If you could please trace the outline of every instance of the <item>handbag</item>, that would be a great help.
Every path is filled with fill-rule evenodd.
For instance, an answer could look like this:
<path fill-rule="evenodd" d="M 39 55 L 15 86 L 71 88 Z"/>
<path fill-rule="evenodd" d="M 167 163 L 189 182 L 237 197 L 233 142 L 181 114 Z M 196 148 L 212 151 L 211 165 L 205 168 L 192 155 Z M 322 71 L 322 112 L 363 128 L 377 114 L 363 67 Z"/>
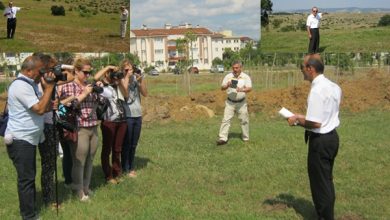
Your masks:
<path fill-rule="evenodd" d="M 96 113 L 98 121 L 99 120 L 104 120 L 104 115 L 108 108 L 110 104 L 108 99 L 106 98 L 98 98 L 98 102 L 95 108 L 96 108 Z"/>
<path fill-rule="evenodd" d="M 73 142 L 77 142 L 78 138 L 77 117 L 77 110 L 72 107 L 67 107 L 63 105 L 62 104 L 59 108 L 59 113 L 57 118 L 57 122 L 58 130 L 60 131 L 61 139 Z"/>
<path fill-rule="evenodd" d="M 8 118 L 9 118 L 8 115 L 8 110 L 7 106 L 8 102 L 7 101 L 4 107 L 3 113 L 0 116 L 0 136 L 4 137 L 6 128 L 7 128 Z"/>

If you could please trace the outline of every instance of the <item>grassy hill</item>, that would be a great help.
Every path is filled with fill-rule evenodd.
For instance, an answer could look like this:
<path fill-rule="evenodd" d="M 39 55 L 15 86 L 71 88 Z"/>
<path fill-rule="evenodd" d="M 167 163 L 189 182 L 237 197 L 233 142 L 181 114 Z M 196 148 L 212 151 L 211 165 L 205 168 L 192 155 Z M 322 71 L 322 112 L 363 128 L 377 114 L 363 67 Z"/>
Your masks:
<path fill-rule="evenodd" d="M 328 52 L 361 52 L 390 51 L 390 38 L 388 37 L 390 33 L 390 27 L 377 27 L 378 22 L 385 13 L 331 13 L 323 16 L 320 33 L 321 34 L 320 47 L 321 51 Z M 271 15 L 269 27 L 262 29 L 262 39 L 261 46 L 263 51 L 268 52 L 306 52 L 308 45 L 308 39 L 306 30 L 299 29 L 305 25 L 307 14 L 287 14 L 285 15 Z"/>
<path fill-rule="evenodd" d="M 100 51 L 117 52 L 125 52 L 129 51 L 129 37 L 121 39 L 119 33 L 120 20 L 119 7 L 126 4 L 126 0 L 99 1 L 85 0 L 19 0 L 13 4 L 23 9 L 18 14 L 18 22 L 14 41 L 6 39 L 6 18 L 1 21 L 5 24 L 0 26 L 0 51 L 10 51 L 14 52 L 23 51 L 38 51 L 57 52 L 61 51 L 72 52 L 96 52 Z M 60 5 L 64 6 L 66 12 L 66 16 L 52 16 L 50 8 L 54 5 Z"/>

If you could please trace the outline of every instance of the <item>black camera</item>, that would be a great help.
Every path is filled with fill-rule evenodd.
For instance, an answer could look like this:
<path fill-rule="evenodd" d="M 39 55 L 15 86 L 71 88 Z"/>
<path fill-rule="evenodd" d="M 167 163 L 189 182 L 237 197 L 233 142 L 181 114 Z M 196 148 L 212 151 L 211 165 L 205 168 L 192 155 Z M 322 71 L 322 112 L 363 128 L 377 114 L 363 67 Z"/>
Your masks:
<path fill-rule="evenodd" d="M 124 73 L 122 72 L 117 72 L 113 71 L 109 73 L 109 77 L 112 79 L 123 79 L 124 77 Z"/>
<path fill-rule="evenodd" d="M 93 86 L 92 91 L 94 93 L 99 94 L 103 93 L 104 89 L 101 87 L 97 85 L 95 84 L 97 83 L 93 83 L 92 86 Z"/>
<path fill-rule="evenodd" d="M 140 69 L 135 65 L 133 65 L 133 73 L 140 75 L 142 75 L 142 73 L 141 69 Z"/>
<path fill-rule="evenodd" d="M 234 79 L 233 80 L 232 78 L 230 87 L 233 88 L 237 88 L 238 80 Z"/>
<path fill-rule="evenodd" d="M 43 75 L 48 72 L 53 72 L 55 76 L 55 78 L 54 79 L 47 77 L 45 77 L 45 80 L 49 82 L 56 81 L 54 82 L 62 81 L 66 81 L 67 79 L 67 75 L 62 72 L 64 68 L 62 67 L 66 65 L 57 64 L 57 65 L 49 69 L 41 68 L 39 71 L 41 75 Z M 68 66 L 67 64 L 66 66 Z"/>

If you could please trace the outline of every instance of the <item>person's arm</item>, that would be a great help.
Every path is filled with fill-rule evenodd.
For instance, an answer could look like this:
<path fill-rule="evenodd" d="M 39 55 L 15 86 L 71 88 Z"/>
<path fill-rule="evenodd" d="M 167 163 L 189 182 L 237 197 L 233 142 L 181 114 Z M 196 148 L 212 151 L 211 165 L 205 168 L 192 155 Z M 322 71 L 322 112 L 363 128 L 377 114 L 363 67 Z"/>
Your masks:
<path fill-rule="evenodd" d="M 321 127 L 321 123 L 311 121 L 307 120 L 306 119 L 304 115 L 299 114 L 295 114 L 295 115 L 287 119 L 290 126 L 302 126 L 302 127 L 310 129 L 315 128 L 319 128 Z"/>
<path fill-rule="evenodd" d="M 53 92 L 55 86 L 55 82 L 54 81 L 49 83 L 45 81 L 44 77 L 41 78 L 42 87 L 44 88 L 43 95 L 40 99 L 38 103 L 34 104 L 30 109 L 34 112 L 39 115 L 42 115 L 47 112 L 47 109 L 49 105 L 49 103 L 51 103 L 52 92 Z M 51 78 L 55 78 L 54 73 L 49 73 L 47 76 L 47 77 Z"/>
<path fill-rule="evenodd" d="M 92 92 L 93 88 L 93 86 L 89 84 L 90 85 L 85 86 L 85 87 L 82 93 L 76 97 L 76 98 L 78 102 L 79 103 L 80 103 L 86 99 L 88 95 Z"/>
<path fill-rule="evenodd" d="M 73 95 L 66 98 L 61 100 L 60 103 L 64 105 L 68 105 L 70 103 L 77 98 L 76 97 L 76 96 Z"/>
<path fill-rule="evenodd" d="M 118 68 L 114 66 L 107 66 L 97 72 L 94 76 L 94 80 L 97 81 L 101 79 L 105 74 L 106 73 L 111 70 L 115 70 Z"/>
<path fill-rule="evenodd" d="M 141 75 L 142 76 L 136 75 L 136 79 L 138 82 L 140 92 L 142 96 L 147 97 L 148 95 L 148 93 L 145 81 L 144 82 L 144 77 Z"/>

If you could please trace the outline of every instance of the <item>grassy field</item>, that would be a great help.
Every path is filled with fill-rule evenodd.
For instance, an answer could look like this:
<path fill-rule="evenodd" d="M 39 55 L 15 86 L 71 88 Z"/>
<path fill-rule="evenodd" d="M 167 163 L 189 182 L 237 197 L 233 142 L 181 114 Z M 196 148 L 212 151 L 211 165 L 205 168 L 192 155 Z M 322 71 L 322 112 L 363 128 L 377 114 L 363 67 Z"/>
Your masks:
<path fill-rule="evenodd" d="M 22 0 L 15 2 L 15 6 L 22 7 L 22 10 L 18 12 L 17 17 L 18 18 L 15 39 L 11 40 L 6 39 L 6 19 L 2 19 L 0 30 L 0 51 L 24 51 L 67 52 L 97 52 L 101 51 L 108 52 L 125 52 L 129 51 L 129 35 L 125 39 L 121 39 L 119 33 L 119 4 L 117 0 L 118 8 L 117 13 L 104 13 L 100 12 L 96 15 L 88 17 L 81 17 L 78 11 L 74 10 L 70 11 L 68 9 L 84 2 L 75 3 L 67 3 L 64 1 L 52 1 L 44 0 L 40 1 Z M 50 9 L 52 5 L 64 5 L 66 12 L 66 16 L 52 16 Z"/>
<path fill-rule="evenodd" d="M 320 35 L 320 52 L 361 52 L 390 51 L 390 39 L 387 37 L 390 33 L 390 27 L 375 27 L 384 13 L 365 13 L 359 14 L 355 13 L 337 13 L 325 15 L 321 26 Z M 261 45 L 262 51 L 269 52 L 307 52 L 308 42 L 307 32 L 299 30 L 286 32 L 282 32 L 281 29 L 287 26 L 296 26 L 299 20 L 306 21 L 306 15 L 274 15 L 270 17 L 270 22 L 269 29 L 262 28 L 262 40 Z M 275 20 L 282 21 L 278 27 L 274 25 Z"/>
<path fill-rule="evenodd" d="M 163 124 L 157 123 L 144 125 L 137 155 L 137 168 L 139 175 L 136 179 L 128 179 L 116 186 L 105 185 L 99 157 L 101 148 L 96 156 L 92 184 L 95 194 L 90 203 L 81 203 L 64 188 L 60 170 L 59 186 L 62 208 L 59 214 L 60 219 L 242 219 L 314 219 L 314 213 L 306 170 L 306 162 L 307 148 L 303 141 L 303 129 L 288 127 L 285 121 L 279 118 L 270 119 L 261 115 L 251 116 L 251 141 L 246 144 L 239 139 L 240 129 L 236 119 L 230 131 L 230 142 L 222 147 L 214 146 L 221 119 L 221 115 L 206 121 L 202 120 Z M 390 192 L 389 188 L 390 176 L 389 170 L 390 154 L 388 146 L 390 128 L 387 123 L 390 119 L 390 113 L 376 110 L 356 114 L 345 112 L 341 115 L 342 124 L 338 131 L 341 138 L 340 150 L 336 160 L 334 173 L 337 197 L 335 210 L 337 218 L 352 219 L 386 219 L 390 214 Z M 2 143 L 0 149 L 0 219 L 18 219 L 18 200 L 16 190 L 16 174 Z M 52 209 L 41 207 L 40 214 L 43 219 L 56 219 L 56 213 Z M 37 177 L 38 196 L 37 201 L 41 204 L 41 193 L 39 181 Z"/>

